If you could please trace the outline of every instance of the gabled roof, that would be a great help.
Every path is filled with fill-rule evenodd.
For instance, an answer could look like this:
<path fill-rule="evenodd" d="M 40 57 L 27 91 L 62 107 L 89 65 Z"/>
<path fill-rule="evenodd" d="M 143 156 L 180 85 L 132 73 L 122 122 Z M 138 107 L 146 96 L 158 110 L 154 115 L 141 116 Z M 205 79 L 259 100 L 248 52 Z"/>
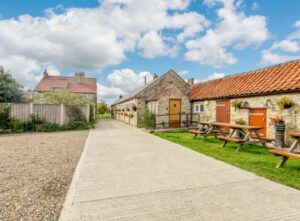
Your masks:
<path fill-rule="evenodd" d="M 268 67 L 252 71 L 205 82 L 196 84 L 192 87 L 189 93 L 190 100 L 196 100 L 219 99 L 233 97 L 237 98 L 240 97 L 260 95 L 284 92 L 300 91 L 300 60 L 290 62 L 286 63 Z"/>
<path fill-rule="evenodd" d="M 40 81 L 34 90 L 36 91 L 45 92 L 49 92 L 53 91 L 54 88 L 58 88 L 67 89 L 75 93 L 93 93 L 93 94 L 97 93 L 97 89 L 96 78 L 89 78 L 85 77 L 83 81 L 84 82 L 78 83 L 75 78 L 76 77 L 53 76 L 44 76 Z"/>
<path fill-rule="evenodd" d="M 186 85 L 187 83 L 173 70 L 171 69 L 165 73 L 154 80 L 150 81 L 149 83 L 143 86 L 136 89 L 128 94 L 122 98 L 113 103 L 112 106 L 132 99 L 136 97 L 142 92 L 152 85 L 157 81 L 162 78 L 167 74 L 171 72 L 178 76 Z"/>
<path fill-rule="evenodd" d="M 171 87 L 166 87 L 168 88 L 165 88 L 160 91 L 152 96 L 148 99 L 146 100 L 149 101 L 155 101 L 159 100 L 159 99 L 167 94 L 171 89 Z"/>

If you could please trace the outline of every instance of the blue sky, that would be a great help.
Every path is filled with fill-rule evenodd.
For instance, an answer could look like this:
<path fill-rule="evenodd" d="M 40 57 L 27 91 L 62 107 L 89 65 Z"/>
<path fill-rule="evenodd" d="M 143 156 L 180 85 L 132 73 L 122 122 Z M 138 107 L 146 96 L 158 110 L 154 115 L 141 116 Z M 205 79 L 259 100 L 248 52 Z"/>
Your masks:
<path fill-rule="evenodd" d="M 84 71 L 91 76 L 98 78 L 98 98 L 111 102 L 120 94 L 125 94 L 142 84 L 144 74 L 150 80 L 153 73 L 161 74 L 168 70 L 173 69 L 181 74 L 184 79 L 194 77 L 198 82 L 255 69 L 299 58 L 300 54 L 300 17 L 298 11 L 300 7 L 300 0 L 281 0 L 206 0 L 202 1 L 192 0 L 107 0 L 103 1 L 91 0 L 66 0 L 62 1 L 54 0 L 1 0 L 0 7 L 0 65 L 9 70 L 14 76 L 18 80 L 28 88 L 32 88 L 40 78 L 43 69 L 47 68 L 50 74 L 57 75 L 71 75 L 76 71 Z"/>

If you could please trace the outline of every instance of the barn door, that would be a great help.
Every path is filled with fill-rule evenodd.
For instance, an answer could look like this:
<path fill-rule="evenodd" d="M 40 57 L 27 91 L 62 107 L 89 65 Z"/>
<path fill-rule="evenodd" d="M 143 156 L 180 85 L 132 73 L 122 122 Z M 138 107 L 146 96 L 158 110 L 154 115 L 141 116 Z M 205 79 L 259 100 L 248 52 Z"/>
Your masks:
<path fill-rule="evenodd" d="M 216 122 L 225 123 L 230 123 L 230 100 L 218 100 L 220 101 L 216 101 Z M 230 131 L 230 128 L 228 127 L 224 127 L 225 131 L 228 132 Z"/>
<path fill-rule="evenodd" d="M 179 99 L 170 99 L 169 102 L 169 127 L 172 128 L 178 128 L 180 127 L 181 117 L 181 113 L 180 115 L 181 109 L 181 100 Z"/>
<path fill-rule="evenodd" d="M 263 127 L 263 128 L 260 132 L 261 136 L 264 138 L 266 138 L 266 109 L 250 109 L 249 118 L 249 125 L 252 126 L 256 126 Z"/>

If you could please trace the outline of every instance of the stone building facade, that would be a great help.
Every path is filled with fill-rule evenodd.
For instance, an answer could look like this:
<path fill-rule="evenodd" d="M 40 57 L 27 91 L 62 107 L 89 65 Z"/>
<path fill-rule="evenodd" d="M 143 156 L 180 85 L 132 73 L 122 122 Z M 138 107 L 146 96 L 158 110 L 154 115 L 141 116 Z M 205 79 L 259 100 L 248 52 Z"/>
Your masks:
<path fill-rule="evenodd" d="M 131 117 L 131 122 L 134 122 L 135 127 L 140 125 L 141 119 L 141 115 L 147 108 L 158 116 L 159 115 L 167 115 L 159 119 L 161 117 L 155 117 L 159 120 L 155 123 L 160 123 L 164 121 L 168 124 L 169 122 L 169 101 L 173 99 L 180 100 L 180 113 L 190 113 L 191 109 L 191 105 L 188 98 L 187 94 L 190 87 L 174 70 L 170 70 L 159 77 L 155 75 L 154 76 L 152 81 L 142 87 L 137 89 L 130 94 L 124 97 L 120 97 L 120 99 L 111 105 L 111 109 L 113 118 L 126 122 L 128 122 L 127 118 Z M 159 99 L 155 99 L 159 94 Z"/>
<path fill-rule="evenodd" d="M 200 114 L 200 121 L 204 121 L 221 122 L 235 124 L 242 119 L 246 125 L 261 126 L 265 129 L 262 130 L 265 138 L 275 138 L 275 126 L 271 124 L 271 118 L 282 117 L 286 125 L 286 132 L 300 132 L 300 60 L 296 61 L 290 62 L 265 68 L 210 81 L 196 84 L 192 87 L 189 93 L 189 98 L 192 104 L 192 112 Z M 281 109 L 278 104 L 284 98 L 290 100 L 294 104 L 290 107 Z M 237 102 L 241 104 L 241 108 L 236 108 L 233 104 Z M 219 107 L 227 103 L 227 108 Z M 290 137 L 286 136 L 287 140 Z"/>

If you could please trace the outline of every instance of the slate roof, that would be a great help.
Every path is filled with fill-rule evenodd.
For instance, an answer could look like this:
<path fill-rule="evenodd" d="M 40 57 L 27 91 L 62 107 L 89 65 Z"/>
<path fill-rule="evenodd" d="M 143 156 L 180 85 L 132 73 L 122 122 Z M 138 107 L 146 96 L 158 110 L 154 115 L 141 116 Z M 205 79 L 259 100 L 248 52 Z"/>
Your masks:
<path fill-rule="evenodd" d="M 216 99 L 251 96 L 287 92 L 300 91 L 300 60 L 290 62 L 286 63 L 268 67 L 244 73 L 234 75 L 193 85 L 188 95 L 191 100 L 199 100 Z"/>

